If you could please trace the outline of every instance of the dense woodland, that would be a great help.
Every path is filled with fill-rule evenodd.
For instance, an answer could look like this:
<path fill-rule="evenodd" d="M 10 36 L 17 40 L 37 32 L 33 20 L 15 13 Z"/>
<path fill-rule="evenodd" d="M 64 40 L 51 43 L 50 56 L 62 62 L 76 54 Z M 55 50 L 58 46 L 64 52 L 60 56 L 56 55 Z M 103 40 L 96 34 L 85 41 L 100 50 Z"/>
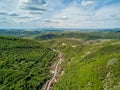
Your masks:
<path fill-rule="evenodd" d="M 45 47 L 41 44 L 37 42 L 30 40 L 26 40 L 18 38 L 6 37 L 0 37 L 0 90 L 40 90 L 45 82 L 50 78 L 49 70 L 51 65 L 54 60 L 54 58 L 56 54 L 50 49 Z"/>

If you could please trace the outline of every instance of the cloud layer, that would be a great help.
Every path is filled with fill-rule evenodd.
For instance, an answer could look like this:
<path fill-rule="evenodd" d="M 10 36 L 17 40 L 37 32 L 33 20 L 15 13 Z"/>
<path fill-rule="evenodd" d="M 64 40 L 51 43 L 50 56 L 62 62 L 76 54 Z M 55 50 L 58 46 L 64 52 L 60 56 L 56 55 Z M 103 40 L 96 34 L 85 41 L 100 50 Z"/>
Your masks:
<path fill-rule="evenodd" d="M 10 28 L 31 28 L 36 27 L 34 28 L 43 27 L 47 27 L 66 28 L 120 28 L 120 1 L 118 0 L 13 0 L 11 4 L 11 0 L 1 0 L 0 3 L 0 27 L 3 28 L 7 27 Z"/>

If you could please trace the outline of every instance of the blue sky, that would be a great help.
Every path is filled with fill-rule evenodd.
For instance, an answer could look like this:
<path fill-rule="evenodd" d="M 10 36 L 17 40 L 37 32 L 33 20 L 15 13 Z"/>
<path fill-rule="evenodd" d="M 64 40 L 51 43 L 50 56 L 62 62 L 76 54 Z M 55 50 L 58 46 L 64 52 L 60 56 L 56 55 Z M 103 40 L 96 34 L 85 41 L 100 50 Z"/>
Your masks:
<path fill-rule="evenodd" d="M 0 0 L 0 28 L 45 28 L 43 27 L 49 28 L 51 27 L 56 28 L 120 28 L 120 0 Z"/>

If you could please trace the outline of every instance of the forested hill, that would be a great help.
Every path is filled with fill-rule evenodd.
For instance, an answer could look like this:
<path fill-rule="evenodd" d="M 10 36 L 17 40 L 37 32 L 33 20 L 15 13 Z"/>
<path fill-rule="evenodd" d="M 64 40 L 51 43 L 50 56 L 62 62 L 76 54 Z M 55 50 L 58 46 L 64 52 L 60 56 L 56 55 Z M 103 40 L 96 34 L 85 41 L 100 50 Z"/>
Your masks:
<path fill-rule="evenodd" d="M 64 52 L 64 62 L 62 63 L 62 67 L 60 75 L 62 75 L 61 76 L 56 83 L 55 82 L 52 88 L 54 90 L 119 90 L 120 88 L 120 40 L 110 40 L 106 39 L 96 40 L 92 40 L 84 41 L 80 39 L 60 38 L 58 39 L 53 39 L 45 41 L 45 42 L 49 42 L 49 45 L 52 47 L 57 48 L 57 50 L 60 50 L 63 54 Z"/>
<path fill-rule="evenodd" d="M 48 48 L 44 47 L 45 46 L 37 42 L 30 40 L 21 39 L 17 38 L 9 37 L 1 37 L 0 35 L 0 90 L 36 90 L 41 89 L 43 85 L 50 77 L 49 71 L 51 64 L 54 60 L 55 55 L 56 55 L 53 51 Z"/>
<path fill-rule="evenodd" d="M 60 33 L 55 32 L 51 33 L 46 33 L 39 35 L 38 35 L 34 38 L 37 40 L 45 40 L 54 39 L 57 38 L 55 39 L 62 38 L 80 38 L 85 40 L 89 40 L 102 39 L 120 39 L 120 32 L 118 31 L 103 31 L 91 32 L 87 32 L 73 31 L 66 31 L 62 32 L 58 32 Z"/>

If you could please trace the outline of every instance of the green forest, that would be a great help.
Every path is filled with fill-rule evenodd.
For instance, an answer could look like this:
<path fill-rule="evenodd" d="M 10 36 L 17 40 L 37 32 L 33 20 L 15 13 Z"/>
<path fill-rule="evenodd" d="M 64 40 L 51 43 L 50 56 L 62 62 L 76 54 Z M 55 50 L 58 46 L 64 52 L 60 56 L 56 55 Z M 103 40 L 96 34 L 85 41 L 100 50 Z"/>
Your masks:
<path fill-rule="evenodd" d="M 50 69 L 51 63 L 56 59 L 54 59 L 56 55 L 50 48 L 45 47 L 41 44 L 35 41 L 31 40 L 27 40 L 18 38 L 8 37 L 2 37 L 4 36 L 0 37 L 0 90 L 40 90 L 44 84 L 50 77 L 49 71 Z"/>
<path fill-rule="evenodd" d="M 51 49 L 54 49 L 60 51 L 63 55 L 64 60 L 61 65 L 60 63 L 60 68 L 59 72 L 57 72 L 58 77 L 51 87 L 52 89 L 53 90 L 119 90 L 120 88 L 120 32 L 81 32 L 77 31 L 73 32 L 70 31 L 66 32 L 67 31 L 56 32 L 52 31 L 54 32 L 48 32 L 42 33 L 38 35 L 38 33 L 33 36 L 35 37 L 27 36 L 26 40 L 24 37 L 15 37 L 9 36 L 4 35 L 0 36 L 0 90 L 47 90 L 42 88 L 53 76 L 50 71 L 51 71 L 53 66 L 58 60 L 57 56 L 59 55 Z"/>

